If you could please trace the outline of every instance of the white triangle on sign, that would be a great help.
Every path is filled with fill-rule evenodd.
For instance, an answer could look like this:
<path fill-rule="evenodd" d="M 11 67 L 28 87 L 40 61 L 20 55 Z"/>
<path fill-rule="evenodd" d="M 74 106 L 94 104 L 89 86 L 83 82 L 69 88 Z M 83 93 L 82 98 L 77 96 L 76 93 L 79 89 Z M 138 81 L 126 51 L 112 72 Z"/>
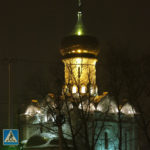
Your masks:
<path fill-rule="evenodd" d="M 17 142 L 17 141 L 14 135 L 13 135 L 12 131 L 10 131 L 6 138 L 4 142 Z"/>

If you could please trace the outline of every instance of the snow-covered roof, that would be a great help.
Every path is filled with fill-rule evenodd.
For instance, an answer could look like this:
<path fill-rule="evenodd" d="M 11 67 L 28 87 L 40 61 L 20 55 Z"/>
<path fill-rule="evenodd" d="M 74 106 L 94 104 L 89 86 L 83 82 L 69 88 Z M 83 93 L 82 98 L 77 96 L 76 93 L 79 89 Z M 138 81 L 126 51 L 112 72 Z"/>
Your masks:
<path fill-rule="evenodd" d="M 29 105 L 26 110 L 25 113 L 25 115 L 30 115 L 31 116 L 36 114 L 41 113 L 41 109 L 33 105 Z"/>
<path fill-rule="evenodd" d="M 117 113 L 118 111 L 117 105 L 116 105 L 115 101 L 112 100 L 108 97 L 106 97 L 106 98 L 100 101 L 97 106 L 97 111 L 105 112 L 110 113 Z"/>
<path fill-rule="evenodd" d="M 79 104 L 79 109 L 83 109 L 85 111 L 95 111 L 95 107 L 93 103 L 88 100 L 84 101 Z"/>
<path fill-rule="evenodd" d="M 126 115 L 132 115 L 136 114 L 136 112 L 134 108 L 128 103 L 127 103 L 122 106 L 117 106 L 116 102 L 111 98 L 107 96 L 101 100 L 97 105 L 97 107 L 95 107 L 95 104 L 88 100 L 86 100 L 82 102 L 79 103 L 78 108 L 80 109 L 84 109 L 82 110 L 91 112 L 95 111 L 99 111 L 99 112 L 112 114 L 116 114 L 120 111 L 117 109 L 120 109 L 121 113 L 125 114 Z M 50 115 L 51 114 L 47 115 L 47 110 L 46 108 L 44 112 L 44 109 L 37 107 L 33 105 L 29 105 L 26 110 L 25 113 L 25 115 L 30 116 L 36 116 L 36 120 L 39 122 L 38 120 L 45 122 L 46 122 L 51 119 L 52 121 L 53 119 L 54 118 Z M 67 106 L 69 110 L 73 109 L 73 105 L 71 101 L 67 101 L 69 102 L 63 104 L 62 110 L 64 113 L 67 109 Z M 43 116 L 45 116 L 44 120 L 40 117 Z"/>
<path fill-rule="evenodd" d="M 120 106 L 117 106 L 116 102 L 107 96 L 107 97 L 102 100 L 98 103 L 97 108 L 97 109 L 95 110 L 100 111 L 104 113 L 106 112 L 108 113 L 112 113 L 114 114 L 119 112 L 118 108 L 119 110 L 119 108 L 122 110 L 120 110 L 121 112 L 122 113 L 126 115 L 132 115 L 136 114 L 136 112 L 132 105 L 128 103 L 126 103 L 120 108 Z"/>
<path fill-rule="evenodd" d="M 69 110 L 72 109 L 73 109 L 73 104 L 69 101 L 66 103 L 65 101 L 62 108 L 64 112 L 65 111 L 67 110 L 67 106 Z"/>
<path fill-rule="evenodd" d="M 122 113 L 128 115 L 132 115 L 136 114 L 136 112 L 134 108 L 128 103 L 127 103 L 122 107 L 121 111 Z"/>

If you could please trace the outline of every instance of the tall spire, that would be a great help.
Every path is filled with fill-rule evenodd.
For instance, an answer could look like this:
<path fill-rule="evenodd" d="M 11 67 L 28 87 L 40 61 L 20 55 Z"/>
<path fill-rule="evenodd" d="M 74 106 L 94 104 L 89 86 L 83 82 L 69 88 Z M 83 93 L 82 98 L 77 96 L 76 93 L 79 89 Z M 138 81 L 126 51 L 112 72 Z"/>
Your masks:
<path fill-rule="evenodd" d="M 81 0 L 78 0 L 78 13 L 80 11 L 81 13 L 81 7 L 82 5 Z"/>
<path fill-rule="evenodd" d="M 74 35 L 80 36 L 85 35 L 86 31 L 85 33 L 85 29 L 82 19 L 82 4 L 81 0 L 78 0 L 78 5 L 77 18 L 77 22 L 74 29 L 72 33 Z"/>

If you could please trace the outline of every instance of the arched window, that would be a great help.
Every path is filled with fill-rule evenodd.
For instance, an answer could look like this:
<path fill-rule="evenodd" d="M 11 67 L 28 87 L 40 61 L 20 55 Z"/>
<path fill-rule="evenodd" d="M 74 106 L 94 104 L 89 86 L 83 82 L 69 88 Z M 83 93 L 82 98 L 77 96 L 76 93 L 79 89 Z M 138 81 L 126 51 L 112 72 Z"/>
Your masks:
<path fill-rule="evenodd" d="M 72 92 L 73 94 L 77 93 L 78 89 L 77 91 L 77 86 L 75 85 L 74 84 L 72 88 Z"/>
<path fill-rule="evenodd" d="M 95 94 L 98 94 L 98 88 L 99 87 L 95 86 Z"/>
<path fill-rule="evenodd" d="M 80 91 L 82 94 L 86 93 L 86 89 L 87 90 L 85 85 L 82 85 Z"/>
<path fill-rule="evenodd" d="M 90 94 L 93 95 L 94 93 L 94 88 L 92 84 L 90 87 Z"/>

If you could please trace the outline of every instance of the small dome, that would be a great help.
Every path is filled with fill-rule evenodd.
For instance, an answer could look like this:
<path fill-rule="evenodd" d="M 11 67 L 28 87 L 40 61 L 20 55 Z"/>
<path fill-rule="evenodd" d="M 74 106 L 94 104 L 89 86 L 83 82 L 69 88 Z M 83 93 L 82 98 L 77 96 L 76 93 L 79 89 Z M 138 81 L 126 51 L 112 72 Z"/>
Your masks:
<path fill-rule="evenodd" d="M 68 102 L 63 104 L 62 110 L 65 111 L 67 110 L 67 106 L 69 110 L 72 109 L 73 109 L 73 105 L 70 101 Z"/>
<path fill-rule="evenodd" d="M 127 103 L 122 107 L 121 111 L 122 113 L 128 115 L 132 115 L 136 114 L 136 112 L 134 108 L 128 103 Z"/>
<path fill-rule="evenodd" d="M 95 111 L 95 107 L 93 103 L 92 103 L 88 100 L 85 101 L 79 104 L 79 109 L 83 109 L 85 111 Z"/>
<path fill-rule="evenodd" d="M 29 105 L 26 110 L 25 113 L 25 115 L 30 115 L 30 116 L 34 115 L 38 113 L 42 113 L 41 112 L 40 108 L 37 107 L 33 105 Z"/>
<path fill-rule="evenodd" d="M 105 98 L 98 103 L 97 108 L 98 111 L 112 113 L 117 113 L 118 111 L 118 109 L 116 103 L 112 100 L 107 97 L 108 98 Z"/>
<path fill-rule="evenodd" d="M 27 146 L 37 146 L 47 143 L 48 140 L 43 137 L 39 135 L 35 135 L 31 137 L 30 137 L 26 145 Z"/>

